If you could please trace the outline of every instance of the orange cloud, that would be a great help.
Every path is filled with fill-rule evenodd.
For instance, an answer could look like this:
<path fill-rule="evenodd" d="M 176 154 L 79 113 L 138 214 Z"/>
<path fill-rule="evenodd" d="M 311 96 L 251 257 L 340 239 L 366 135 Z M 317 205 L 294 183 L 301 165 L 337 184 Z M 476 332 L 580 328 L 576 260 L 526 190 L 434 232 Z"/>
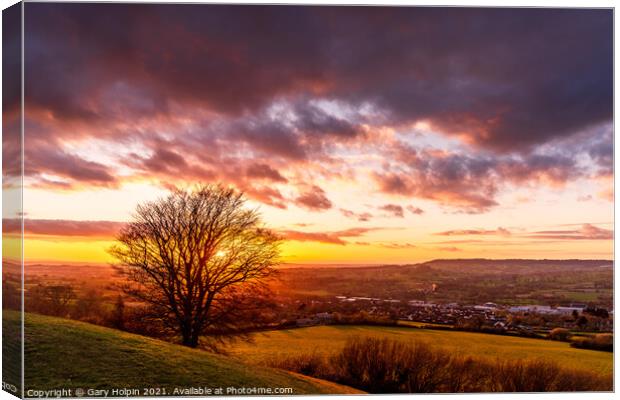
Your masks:
<path fill-rule="evenodd" d="M 113 238 L 123 226 L 124 222 L 108 221 L 84 221 L 68 220 L 24 219 L 24 235 L 31 235 L 56 236 L 72 236 L 98 238 Z M 11 234 L 19 234 L 21 231 L 21 219 L 3 219 L 3 232 Z"/>

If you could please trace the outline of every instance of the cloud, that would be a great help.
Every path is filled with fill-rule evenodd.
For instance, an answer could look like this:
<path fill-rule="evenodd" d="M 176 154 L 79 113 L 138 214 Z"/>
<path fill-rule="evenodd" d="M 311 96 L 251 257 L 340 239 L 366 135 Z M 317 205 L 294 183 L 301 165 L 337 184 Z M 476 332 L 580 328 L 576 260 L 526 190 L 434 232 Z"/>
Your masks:
<path fill-rule="evenodd" d="M 378 209 L 388 212 L 391 216 L 392 216 L 400 218 L 404 218 L 404 210 L 402 206 L 394 204 L 388 204 L 378 207 Z"/>
<path fill-rule="evenodd" d="M 417 207 L 410 205 L 406 207 L 406 209 L 415 215 L 420 215 L 424 213 L 424 210 L 418 207 Z"/>
<path fill-rule="evenodd" d="M 283 209 L 287 209 L 287 201 L 284 197 L 280 191 L 272 187 L 264 186 L 247 186 L 242 186 L 242 189 L 246 195 L 257 201 L 261 202 L 264 204 L 272 206 L 278 208 Z"/>
<path fill-rule="evenodd" d="M 612 110 L 613 99 L 612 10 L 419 8 L 413 7 L 338 7 L 116 4 L 35 4 L 30 5 L 26 23 L 26 101 L 28 142 L 26 155 L 29 180 L 33 186 L 72 191 L 85 187 L 118 187 L 126 181 L 143 180 L 169 186 L 192 181 L 219 181 L 245 190 L 252 199 L 282 210 L 292 204 L 314 211 L 334 208 L 329 193 L 305 185 L 316 180 L 371 178 L 382 196 L 428 199 L 453 212 L 483 213 L 498 205 L 501 191 L 510 186 L 543 185 L 559 187 L 577 179 L 610 176 L 613 171 Z M 443 152 L 414 143 L 413 127 L 423 123 L 436 135 L 456 139 L 455 149 Z M 92 140 L 104 141 L 108 159 L 86 159 L 81 146 Z M 17 175 L 20 166 L 5 156 L 5 170 Z M 5 140 L 4 153 L 17 155 L 20 147 Z M 372 217 L 358 212 L 347 217 L 365 221 Z M 19 36 L 6 43 L 18 49 Z M 18 110 L 15 99 L 5 109 Z M 608 186 L 600 194 L 611 198 Z M 406 208 L 417 215 L 418 208 Z"/>
<path fill-rule="evenodd" d="M 343 245 L 350 244 L 342 238 L 360 237 L 369 232 L 381 229 L 383 228 L 351 228 L 345 230 L 330 232 L 307 232 L 292 230 L 282 230 L 277 233 L 281 234 L 286 240 L 290 240 L 304 242 L 308 241 L 331 244 Z"/>
<path fill-rule="evenodd" d="M 285 183 L 289 181 L 281 175 L 280 172 L 265 164 L 251 164 L 246 170 L 246 175 L 250 178 L 255 178 L 271 180 L 271 181 Z"/>
<path fill-rule="evenodd" d="M 356 219 L 361 222 L 365 222 L 369 221 L 372 217 L 372 214 L 371 214 L 367 212 L 357 213 L 353 211 L 341 208 L 340 208 L 339 212 L 340 211 L 342 215 L 348 218 L 351 218 Z"/>
<path fill-rule="evenodd" d="M 489 243 L 488 241 L 484 240 L 476 240 L 464 239 L 462 240 L 449 240 L 436 242 L 436 243 L 441 244 L 464 244 L 483 243 Z M 507 242 L 503 242 L 501 243 L 505 243 Z"/>
<path fill-rule="evenodd" d="M 426 120 L 446 134 L 459 136 L 479 146 L 502 151 L 514 151 L 573 134 L 612 117 L 612 23 L 612 10 L 419 8 L 411 7 L 370 8 L 281 6 L 70 4 L 37 4 L 30 7 L 27 23 L 26 74 L 31 83 L 26 94 L 29 107 L 48 109 L 55 118 L 103 121 L 124 108 L 134 114 L 172 114 L 174 102 L 202 107 L 220 114 L 236 115 L 261 109 L 277 98 L 321 95 L 357 106 L 370 102 L 375 103 L 394 126 Z M 308 108 L 300 116 L 299 126 L 311 133 L 356 137 L 358 129 L 344 119 Z M 108 101 L 111 87 L 119 104 Z"/>
<path fill-rule="evenodd" d="M 437 247 L 436 249 L 440 251 L 447 252 L 458 252 L 462 251 L 462 249 L 452 246 L 450 247 Z"/>
<path fill-rule="evenodd" d="M 562 240 L 613 240 L 613 230 L 606 229 L 597 227 L 591 224 L 583 224 L 579 229 L 569 230 L 556 230 L 538 231 L 528 235 L 526 237 L 537 239 Z"/>
<path fill-rule="evenodd" d="M 429 199 L 462 211 L 474 213 L 485 212 L 497 204 L 494 198 L 498 191 L 493 160 L 457 154 L 451 154 L 438 156 L 424 151 L 420 152 L 413 148 L 402 146 L 400 150 L 399 160 L 403 164 L 398 166 L 399 171 L 376 172 L 374 178 L 381 192 L 388 194 Z"/>
<path fill-rule="evenodd" d="M 456 230 L 452 230 L 435 233 L 435 235 L 446 236 L 458 236 L 481 235 L 489 235 L 510 236 L 511 232 L 507 229 L 500 227 L 496 229 L 492 230 L 476 229 Z"/>
<path fill-rule="evenodd" d="M 609 240 L 613 239 L 613 231 L 606 229 L 597 227 L 592 224 L 587 223 L 582 225 L 577 229 L 563 229 L 538 231 L 520 234 L 516 234 L 502 227 L 493 230 L 481 229 L 474 229 L 452 230 L 434 233 L 434 235 L 443 236 L 493 236 L 514 237 L 518 239 L 564 240 Z M 451 240 L 439 243 L 452 244 L 458 244 L 479 243 L 492 244 L 492 242 L 479 240 Z M 502 240 L 499 244 L 503 245 L 510 244 Z"/>
<path fill-rule="evenodd" d="M 570 156 L 560 153 L 552 154 L 504 155 L 491 155 L 487 153 L 450 151 L 436 151 L 426 148 L 419 149 L 403 143 L 396 143 L 393 147 L 395 162 L 384 166 L 382 171 L 373 172 L 373 178 L 378 188 L 382 193 L 404 197 L 413 197 L 433 200 L 446 207 L 465 213 L 483 213 L 498 205 L 496 198 L 502 188 L 508 185 L 544 184 L 559 188 L 568 182 L 588 175 L 588 170 L 580 166 L 576 155 Z"/>
<path fill-rule="evenodd" d="M 326 210 L 332 208 L 332 202 L 327 198 L 325 193 L 323 189 L 315 185 L 313 185 L 309 190 L 303 193 L 295 199 L 295 204 L 299 206 L 307 209 L 311 211 L 321 211 Z"/>
<path fill-rule="evenodd" d="M 40 147 L 41 148 L 31 149 L 26 152 L 28 161 L 25 165 L 24 175 L 30 176 L 42 174 L 54 175 L 62 179 L 66 179 L 73 182 L 95 186 L 114 187 L 118 186 L 118 182 L 114 172 L 111 168 L 99 163 L 86 160 L 78 156 L 56 149 L 52 147 L 47 149 Z M 63 181 L 58 183 L 63 186 Z"/>
<path fill-rule="evenodd" d="M 378 245 L 381 247 L 389 249 L 409 249 L 416 248 L 417 246 L 413 244 L 409 243 L 379 243 Z"/>
<path fill-rule="evenodd" d="M 38 219 L 24 219 L 24 234 L 29 235 L 62 236 L 90 237 L 95 238 L 113 238 L 124 225 L 126 223 L 113 221 L 88 221 L 66 220 Z M 3 233 L 19 234 L 21 231 L 21 219 L 3 219 Z"/>
<path fill-rule="evenodd" d="M 157 148 L 152 156 L 145 160 L 144 161 L 144 165 L 148 168 L 154 170 L 167 170 L 171 168 L 176 169 L 184 169 L 187 167 L 187 163 L 184 157 L 177 153 L 173 151 L 167 149 L 161 148 Z"/>

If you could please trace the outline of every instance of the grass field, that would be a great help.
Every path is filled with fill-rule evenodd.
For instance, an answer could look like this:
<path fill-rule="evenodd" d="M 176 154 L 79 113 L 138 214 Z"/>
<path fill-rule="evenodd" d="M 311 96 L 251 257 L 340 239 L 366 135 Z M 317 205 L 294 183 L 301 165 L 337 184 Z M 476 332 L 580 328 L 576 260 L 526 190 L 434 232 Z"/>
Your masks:
<path fill-rule="evenodd" d="M 435 327 L 442 328 L 449 328 L 453 325 L 422 322 L 414 321 L 408 321 L 400 320 L 397 324 L 401 326 L 409 327 L 424 328 L 431 328 Z"/>
<path fill-rule="evenodd" d="M 292 387 L 295 394 L 344 393 L 358 393 L 355 389 L 279 370 L 255 366 L 249 366 L 227 357 L 97 326 L 63 319 L 27 314 L 25 322 L 26 341 L 25 348 L 25 389 L 82 388 L 132 388 L 165 387 L 169 389 L 202 386 L 213 388 L 222 387 Z M 19 313 L 4 310 L 4 323 L 11 329 L 19 329 Z"/>
<path fill-rule="evenodd" d="M 231 355 L 255 363 L 268 363 L 271 359 L 285 357 L 303 353 L 322 352 L 332 352 L 340 349 L 348 337 L 361 336 L 386 337 L 402 341 L 423 341 L 454 353 L 496 359 L 528 359 L 542 358 L 555 361 L 565 367 L 608 373 L 613 370 L 613 353 L 571 348 L 568 343 L 544 340 L 476 333 L 453 331 L 391 327 L 351 326 L 319 326 L 315 327 L 265 332 L 254 335 L 254 343 L 239 343 L 228 349 Z"/>

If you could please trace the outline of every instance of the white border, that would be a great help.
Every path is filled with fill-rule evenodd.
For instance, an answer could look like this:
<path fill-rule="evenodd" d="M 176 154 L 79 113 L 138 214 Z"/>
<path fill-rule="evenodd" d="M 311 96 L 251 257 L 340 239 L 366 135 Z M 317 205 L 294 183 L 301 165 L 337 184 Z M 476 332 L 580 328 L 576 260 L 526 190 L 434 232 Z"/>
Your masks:
<path fill-rule="evenodd" d="M 358 5 L 362 4 L 373 5 L 420 6 L 459 6 L 482 7 L 554 7 L 569 8 L 574 7 L 597 8 L 612 8 L 616 5 L 613 1 L 597 0 L 584 1 L 568 0 L 561 1 L 539 0 L 523 0 L 519 1 L 509 0 L 500 1 L 484 0 L 479 0 L 475 2 L 461 0 L 435 1 L 431 0 L 421 1 L 391 0 L 358 1 L 344 0 L 331 1 L 327 0 L 298 0 L 292 1 L 272 0 L 268 1 L 248 0 L 240 1 L 236 0 L 226 1 L 183 1 L 149 0 L 150 3 L 218 3 L 232 4 L 236 3 L 247 4 L 294 4 L 327 5 L 339 4 L 344 5 Z M 542 398 L 550 400 L 605 399 L 616 397 L 615 393 L 553 393 L 531 394 L 500 394 L 483 394 L 437 394 L 425 395 L 421 394 L 403 395 L 370 395 L 369 397 L 376 399 L 386 399 L 394 397 L 428 399 L 439 396 L 451 398 L 458 396 L 465 396 L 472 399 L 506 400 Z M 615 44 L 618 43 L 618 33 L 614 28 L 614 66 L 618 64 L 618 55 Z M 310 400 L 323 400 L 327 398 L 338 398 L 342 396 L 295 396 Z M 0 0 L 1 9 L 7 8 L 17 2 L 12 0 Z M 5 392 L 0 390 L 0 400 L 7 400 L 16 398 Z M 614 143 L 616 142 L 615 119 L 618 104 L 614 101 Z M 615 145 L 614 147 L 614 171 L 620 171 L 618 160 L 615 156 Z M 143 3 L 147 1 L 127 0 L 123 3 Z M 618 374 L 615 374 L 614 387 L 619 387 Z M 618 297 L 614 296 L 614 309 L 618 309 Z M 614 100 L 618 83 L 614 78 Z M 618 243 L 614 241 L 614 256 L 618 248 Z M 618 204 L 614 202 L 614 218 L 617 211 Z M 614 272 L 614 287 L 615 289 L 618 277 Z M 269 399 L 269 397 L 251 397 L 255 399 Z M 614 175 L 614 188 L 616 185 L 618 177 Z M 24 84 L 22 70 L 22 94 Z M 62 2 L 80 2 L 78 1 L 66 0 Z M 226 397 L 234 399 L 243 397 Z M 23 67 L 23 51 L 22 53 L 22 69 Z M 193 399 L 189 397 L 177 399 Z M 615 217 L 614 219 L 614 233 L 615 231 Z M 1 31 L 1 18 L 0 20 L 0 33 Z M 0 88 L 1 86 L 1 73 L 0 75 Z"/>

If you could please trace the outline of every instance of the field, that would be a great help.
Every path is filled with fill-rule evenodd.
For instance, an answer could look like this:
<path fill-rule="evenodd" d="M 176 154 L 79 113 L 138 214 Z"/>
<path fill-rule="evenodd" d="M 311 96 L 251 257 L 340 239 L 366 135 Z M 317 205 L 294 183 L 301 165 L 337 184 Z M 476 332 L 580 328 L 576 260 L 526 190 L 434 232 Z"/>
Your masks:
<path fill-rule="evenodd" d="M 229 350 L 230 354 L 244 360 L 259 364 L 267 363 L 274 358 L 280 358 L 303 353 L 322 352 L 330 352 L 338 350 L 343 346 L 347 338 L 359 336 L 385 337 L 402 341 L 423 341 L 441 348 L 447 349 L 451 352 L 492 359 L 496 358 L 517 360 L 526 358 L 533 359 L 542 357 L 546 360 L 552 360 L 565 367 L 607 373 L 611 372 L 613 367 L 613 353 L 570 348 L 568 343 L 544 340 L 465 332 L 425 329 L 386 327 L 354 326 L 320 326 L 288 330 L 272 331 L 256 334 L 253 343 L 238 343 Z"/>
<path fill-rule="evenodd" d="M 468 259 L 464 260 L 436 260 L 414 265 L 393 265 L 357 267 L 345 266 L 338 268 L 318 266 L 282 269 L 281 281 L 277 288 L 280 294 L 300 298 L 314 297 L 355 296 L 405 300 L 417 299 L 441 303 L 458 302 L 464 304 L 480 304 L 486 302 L 495 302 L 501 304 L 569 304 L 573 302 L 593 302 L 609 308 L 612 304 L 613 263 L 607 260 L 500 260 Z"/>
<path fill-rule="evenodd" d="M 567 305 L 573 302 L 593 302 L 602 307 L 612 307 L 613 279 L 613 262 L 606 260 L 497 260 L 470 259 L 466 260 L 437 260 L 411 265 L 355 266 L 297 265 L 282 265 L 278 280 L 271 282 L 275 291 L 280 297 L 307 300 L 312 299 L 331 300 L 338 295 L 372 297 L 406 301 L 416 299 L 441 303 L 458 302 L 464 304 L 479 304 L 490 301 L 502 304 L 532 304 Z M 117 289 L 113 286 L 121 279 L 110 265 L 90 265 L 68 264 L 64 265 L 28 264 L 25 269 L 26 274 L 25 285 L 27 289 L 38 284 L 67 284 L 82 292 L 92 289 L 98 290 L 113 302 L 116 297 Z M 18 269 L 11 268 L 5 274 L 5 280 L 10 281 L 17 279 Z"/>
<path fill-rule="evenodd" d="M 357 391 L 347 387 L 279 370 L 254 366 L 250 368 L 236 360 L 223 356 L 101 327 L 63 319 L 27 314 L 25 323 L 26 335 L 25 353 L 26 389 L 79 388 L 148 388 L 156 385 L 167 389 L 204 386 L 212 388 L 223 387 L 292 387 L 295 394 L 326 393 L 352 393 Z M 19 313 L 4 310 L 4 322 L 9 330 L 17 330 L 19 325 Z"/>

